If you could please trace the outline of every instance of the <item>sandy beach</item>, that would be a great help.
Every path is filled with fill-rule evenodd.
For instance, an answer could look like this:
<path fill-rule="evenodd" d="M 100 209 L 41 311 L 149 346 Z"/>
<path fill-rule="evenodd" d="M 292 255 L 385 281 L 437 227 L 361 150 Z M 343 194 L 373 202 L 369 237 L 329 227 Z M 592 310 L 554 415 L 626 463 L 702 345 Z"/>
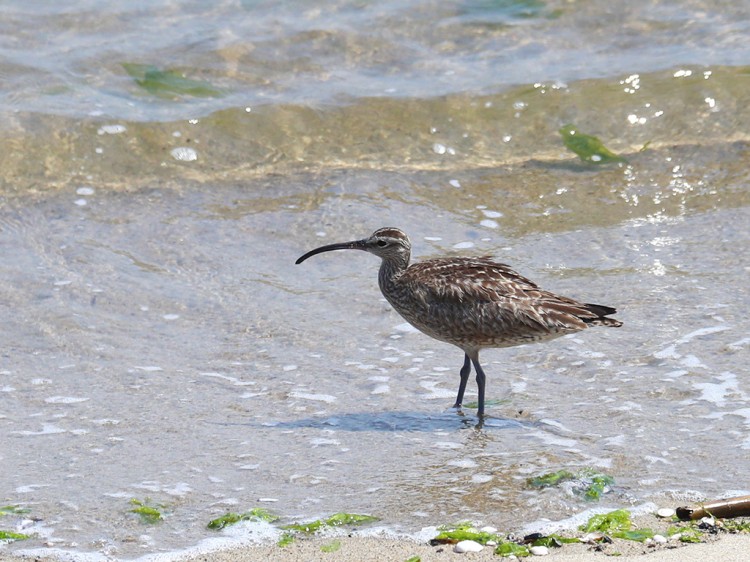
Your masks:
<path fill-rule="evenodd" d="M 504 559 L 494 554 L 492 548 L 486 548 L 480 553 L 455 554 L 450 545 L 435 547 L 387 539 L 365 538 L 342 538 L 340 547 L 336 552 L 325 553 L 320 550 L 321 546 L 331 543 L 331 539 L 316 539 L 308 541 L 300 541 L 283 549 L 276 547 L 245 548 L 181 558 L 179 562 L 247 562 L 264 560 L 271 561 L 308 561 L 317 560 L 351 562 L 406 561 L 417 555 L 422 562 L 460 560 L 487 561 Z M 567 545 L 560 549 L 552 550 L 548 556 L 542 558 L 563 562 L 589 562 L 606 560 L 615 552 L 623 552 L 616 560 L 630 562 L 651 560 L 693 562 L 712 560 L 726 562 L 747 562 L 750 551 L 750 534 L 725 535 L 718 540 L 706 543 L 684 545 L 679 543 L 666 548 L 652 549 L 639 543 L 618 542 L 609 550 L 610 556 L 602 552 L 592 552 L 589 545 Z"/>
<path fill-rule="evenodd" d="M 493 547 L 486 546 L 480 552 L 456 553 L 452 544 L 431 545 L 426 541 L 395 537 L 389 534 L 366 536 L 338 529 L 333 532 L 306 536 L 298 535 L 292 543 L 282 547 L 275 544 L 260 545 L 249 542 L 232 546 L 222 546 L 220 542 L 205 542 L 182 552 L 144 554 L 138 558 L 110 556 L 92 553 L 32 549 L 11 554 L 0 551 L 0 560 L 4 562 L 73 562 L 96 560 L 138 560 L 142 562 L 308 562 L 317 560 L 335 562 L 376 562 L 385 561 L 404 562 L 457 561 L 464 560 L 483 561 L 513 559 L 495 555 Z M 618 539 L 599 544 L 570 543 L 558 548 L 549 548 L 549 554 L 540 558 L 563 562 L 587 562 L 602 561 L 614 556 L 620 561 L 639 562 L 654 560 L 669 562 L 697 562 L 701 561 L 746 562 L 750 551 L 750 532 L 732 533 L 714 528 L 702 530 L 700 543 L 685 543 L 672 538 L 663 544 Z M 641 529 L 648 528 L 658 534 L 668 535 L 667 529 L 676 523 L 649 514 L 633 518 L 633 528 Z M 582 536 L 581 531 L 559 531 L 562 536 Z"/>
<path fill-rule="evenodd" d="M 418 556 L 421 562 L 470 560 L 475 561 L 496 561 L 505 559 L 494 554 L 490 547 L 478 553 L 457 554 L 449 545 L 437 547 L 405 541 L 390 539 L 345 537 L 338 539 L 340 546 L 335 552 L 322 552 L 321 547 L 332 543 L 332 538 L 318 538 L 300 541 L 283 548 L 276 546 L 251 546 L 175 557 L 171 556 L 147 558 L 153 560 L 172 560 L 176 562 L 253 562 L 257 561 L 280 562 L 295 562 L 320 560 L 332 562 L 355 562 L 406 561 Z M 553 550 L 544 559 L 562 562 L 591 562 L 607 560 L 614 552 L 622 552 L 616 559 L 622 562 L 644 562 L 651 560 L 670 562 L 701 562 L 709 560 L 727 562 L 747 562 L 750 549 L 750 534 L 732 534 L 705 543 L 691 544 L 671 543 L 668 547 L 650 548 L 639 543 L 628 543 L 619 540 L 607 553 L 592 551 L 589 545 L 567 545 L 562 548 Z M 53 562 L 79 560 L 74 554 L 60 558 L 31 555 L 27 556 L 10 555 L 0 552 L 0 560 L 7 562 Z"/>

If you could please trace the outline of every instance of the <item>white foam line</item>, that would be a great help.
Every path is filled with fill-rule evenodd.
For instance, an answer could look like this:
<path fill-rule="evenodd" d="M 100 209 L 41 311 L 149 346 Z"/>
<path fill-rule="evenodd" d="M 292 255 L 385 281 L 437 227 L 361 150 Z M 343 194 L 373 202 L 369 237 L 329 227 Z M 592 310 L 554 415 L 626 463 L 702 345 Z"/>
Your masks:
<path fill-rule="evenodd" d="M 717 326 L 702 328 L 694 331 L 682 337 L 674 342 L 678 345 L 684 344 L 689 342 L 697 337 L 728 330 L 731 328 L 725 325 L 723 326 Z"/>

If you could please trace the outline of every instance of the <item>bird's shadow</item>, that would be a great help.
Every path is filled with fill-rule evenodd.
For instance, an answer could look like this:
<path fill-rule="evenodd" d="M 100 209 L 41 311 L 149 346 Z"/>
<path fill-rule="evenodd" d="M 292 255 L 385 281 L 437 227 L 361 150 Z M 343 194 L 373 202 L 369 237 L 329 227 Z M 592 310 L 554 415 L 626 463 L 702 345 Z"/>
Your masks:
<path fill-rule="evenodd" d="M 377 431 L 388 432 L 420 432 L 451 431 L 464 429 L 501 430 L 528 428 L 536 425 L 532 422 L 508 418 L 486 416 L 481 422 L 475 415 L 454 411 L 437 414 L 427 414 L 411 411 L 393 411 L 342 413 L 325 417 L 310 417 L 280 422 L 268 421 L 263 423 L 264 427 L 283 429 L 330 429 L 353 432 Z"/>

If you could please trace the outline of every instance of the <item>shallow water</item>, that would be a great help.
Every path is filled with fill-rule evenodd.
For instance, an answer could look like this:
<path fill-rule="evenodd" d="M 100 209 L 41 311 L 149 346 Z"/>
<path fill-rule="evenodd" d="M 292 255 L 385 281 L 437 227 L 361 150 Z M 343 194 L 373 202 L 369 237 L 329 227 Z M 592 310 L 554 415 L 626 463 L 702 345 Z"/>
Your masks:
<path fill-rule="evenodd" d="M 734 6 L 693 2 L 629 3 L 625 13 L 612 14 L 610 3 L 465 3 L 455 10 L 429 3 L 340 4 L 327 12 L 303 2 L 286 9 L 231 1 L 210 8 L 179 2 L 132 4 L 108 12 L 94 1 L 56 9 L 27 3 L 5 6 L 4 75 L 0 235 L 0 301 L 4 350 L 0 359 L 1 501 L 30 508 L 27 521 L 5 516 L 0 525 L 39 533 L 36 538 L 2 547 L 10 551 L 45 546 L 124 557 L 183 549 L 217 533 L 204 528 L 213 517 L 262 505 L 291 521 L 342 511 L 372 513 L 393 529 L 413 532 L 423 526 L 470 519 L 510 530 L 540 518 L 560 519 L 591 505 L 558 489 L 529 490 L 525 478 L 564 468 L 596 467 L 615 477 L 616 487 L 601 503 L 613 506 L 746 491 L 750 420 L 750 388 L 747 381 L 749 237 L 747 75 L 747 17 Z M 376 288 L 377 259 L 362 253 L 330 253 L 295 266 L 295 258 L 317 245 L 359 238 L 384 225 L 400 226 L 412 236 L 415 256 L 491 254 L 555 292 L 616 307 L 624 328 L 588 330 L 547 344 L 483 352 L 492 417 L 479 432 L 470 408 L 461 415 L 452 410 L 462 353 L 413 331 L 391 310 Z M 143 91 L 121 70 L 123 61 L 180 69 L 225 91 L 221 98 L 157 97 Z M 629 162 L 599 167 L 582 163 L 566 151 L 556 130 L 568 121 L 597 136 Z M 165 522 L 147 527 L 129 512 L 131 497 L 165 505 Z"/>

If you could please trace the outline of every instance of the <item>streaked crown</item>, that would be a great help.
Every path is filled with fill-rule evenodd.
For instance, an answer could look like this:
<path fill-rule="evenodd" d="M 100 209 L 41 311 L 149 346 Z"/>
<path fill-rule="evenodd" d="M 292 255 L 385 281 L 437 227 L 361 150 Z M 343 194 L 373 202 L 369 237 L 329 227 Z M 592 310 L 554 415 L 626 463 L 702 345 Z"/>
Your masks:
<path fill-rule="evenodd" d="M 411 242 L 407 235 L 399 229 L 394 227 L 385 227 L 377 230 L 369 237 L 365 241 L 366 250 L 386 260 L 395 259 L 408 263 L 411 251 Z"/>

